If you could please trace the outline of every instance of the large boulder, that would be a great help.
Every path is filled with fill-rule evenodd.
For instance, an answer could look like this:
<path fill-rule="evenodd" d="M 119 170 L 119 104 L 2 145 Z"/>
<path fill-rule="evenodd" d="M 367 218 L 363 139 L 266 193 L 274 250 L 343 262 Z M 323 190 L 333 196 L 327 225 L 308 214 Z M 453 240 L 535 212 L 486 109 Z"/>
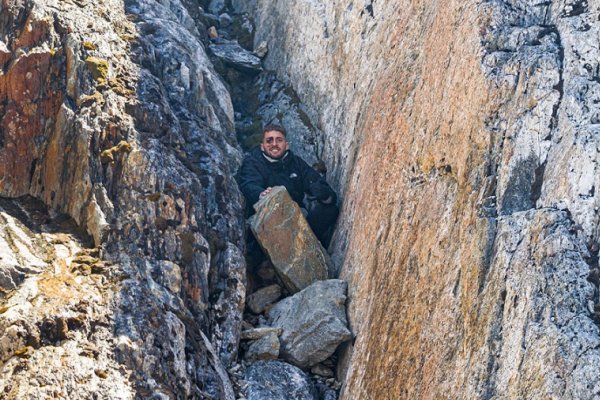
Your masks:
<path fill-rule="evenodd" d="M 327 279 L 328 275 L 328 264 L 331 262 L 327 253 L 313 233 L 297 204 L 291 198 L 283 186 L 273 187 L 270 193 L 254 205 L 256 212 L 251 224 L 251 229 L 261 246 L 265 250 L 282 281 L 286 287 L 291 293 L 295 293 L 307 287 L 314 282 Z"/>
<path fill-rule="evenodd" d="M 345 307 L 347 283 L 341 280 L 333 279 L 334 280 L 320 281 L 315 283 L 298 293 L 281 301 L 273 306 L 269 312 L 269 319 L 271 326 L 282 328 L 281 340 L 280 357 L 289 362 L 302 368 L 310 367 L 330 357 L 336 349 L 338 345 L 352 338 L 351 333 L 347 326 L 346 311 Z"/>
<path fill-rule="evenodd" d="M 258 361 L 250 366 L 247 370 L 246 375 L 246 381 L 248 382 L 247 395 L 247 400 L 316 400 L 319 398 L 316 390 L 313 385 L 309 380 L 306 374 L 296 367 L 280 361 Z"/>

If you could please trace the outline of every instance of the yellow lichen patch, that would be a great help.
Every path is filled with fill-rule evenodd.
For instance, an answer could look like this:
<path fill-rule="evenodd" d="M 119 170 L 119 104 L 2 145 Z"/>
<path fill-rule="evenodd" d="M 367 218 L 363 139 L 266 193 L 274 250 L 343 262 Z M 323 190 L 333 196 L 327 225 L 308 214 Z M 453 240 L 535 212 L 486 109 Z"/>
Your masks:
<path fill-rule="evenodd" d="M 4 314 L 10 307 L 6 306 L 0 306 L 0 314 Z"/>
<path fill-rule="evenodd" d="M 102 379 L 104 379 L 108 377 L 108 373 L 104 370 L 103 370 L 98 369 L 94 370 L 95 374 Z"/>
<path fill-rule="evenodd" d="M 78 285 L 74 278 L 76 277 L 70 272 L 68 270 L 64 260 L 59 260 L 57 264 L 58 268 L 58 273 L 45 272 L 41 274 L 38 284 L 39 295 L 44 296 L 45 297 L 44 302 L 45 305 L 56 304 L 66 304 L 76 295 L 76 291 L 74 290 Z"/>
<path fill-rule="evenodd" d="M 99 259 L 90 256 L 86 254 L 82 254 L 77 256 L 73 259 L 74 264 L 75 263 L 91 265 L 96 263 L 99 262 Z"/>
<path fill-rule="evenodd" d="M 100 105 L 104 105 L 104 98 L 102 94 L 100 92 L 96 91 L 93 95 L 86 95 L 82 96 L 78 99 L 77 104 L 79 107 L 91 105 L 91 104 L 96 103 Z"/>
<path fill-rule="evenodd" d="M 70 243 L 73 239 L 67 234 L 63 233 L 56 233 L 50 243 L 53 244 L 66 244 Z"/>
<path fill-rule="evenodd" d="M 84 41 L 83 44 L 84 49 L 88 50 L 93 51 L 97 49 L 96 45 L 89 41 Z"/>
<path fill-rule="evenodd" d="M 101 152 L 100 156 L 102 164 L 106 164 L 114 161 L 114 156 L 118 154 L 124 153 L 128 153 L 132 151 L 132 147 L 126 140 L 122 140 L 115 146 L 109 149 L 107 149 Z"/>
<path fill-rule="evenodd" d="M 110 163 L 114 161 L 113 153 L 112 150 L 114 148 L 112 148 L 110 149 L 109 149 L 102 151 L 100 155 L 101 163 L 104 164 Z"/>
<path fill-rule="evenodd" d="M 119 79 L 111 78 L 109 81 L 109 85 L 113 91 L 117 94 L 128 97 L 132 95 L 133 95 L 134 91 L 126 87 L 126 85 L 122 83 Z"/>
<path fill-rule="evenodd" d="M 24 347 L 15 351 L 14 355 L 18 357 L 25 358 L 30 358 L 34 350 L 33 347 L 29 346 L 25 346 L 27 347 Z"/>
<path fill-rule="evenodd" d="M 127 33 L 123 33 L 125 34 L 120 34 L 119 36 L 123 41 L 127 42 L 131 42 L 135 40 L 136 39 L 136 35 L 131 34 Z"/>
<path fill-rule="evenodd" d="M 91 269 L 90 265 L 86 264 L 73 263 L 71 268 L 71 272 L 82 275 L 87 276 L 91 274 Z"/>
<path fill-rule="evenodd" d="M 91 57 L 86 58 L 85 62 L 94 80 L 101 84 L 106 83 L 108 75 L 109 69 L 109 64 L 107 60 L 96 57 L 91 56 Z"/>

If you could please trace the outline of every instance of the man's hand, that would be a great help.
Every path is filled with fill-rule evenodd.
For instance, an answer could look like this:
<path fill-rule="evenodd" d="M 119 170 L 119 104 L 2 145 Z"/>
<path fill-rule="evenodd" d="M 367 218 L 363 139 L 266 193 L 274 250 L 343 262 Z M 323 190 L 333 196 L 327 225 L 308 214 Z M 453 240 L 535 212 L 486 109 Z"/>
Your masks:
<path fill-rule="evenodd" d="M 264 190 L 264 191 L 260 193 L 259 198 L 261 199 L 271 192 L 272 188 L 270 187 L 269 187 Z"/>

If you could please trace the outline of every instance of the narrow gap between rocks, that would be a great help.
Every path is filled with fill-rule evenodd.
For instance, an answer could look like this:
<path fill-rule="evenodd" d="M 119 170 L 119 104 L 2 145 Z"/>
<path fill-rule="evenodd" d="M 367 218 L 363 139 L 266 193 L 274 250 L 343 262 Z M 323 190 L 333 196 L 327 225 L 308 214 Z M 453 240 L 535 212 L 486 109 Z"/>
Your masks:
<path fill-rule="evenodd" d="M 298 338 L 311 332 L 301 332 L 302 326 L 279 326 L 303 318 L 295 313 L 310 314 L 311 310 L 296 307 L 296 301 L 305 307 L 314 298 L 322 297 L 331 302 L 342 302 L 341 311 L 346 326 L 345 303 L 346 284 L 338 280 L 325 280 L 333 275 L 326 270 L 322 280 L 294 295 L 277 270 L 247 228 L 247 292 L 238 362 L 230 367 L 229 371 L 238 399 L 244 399 L 246 395 L 278 396 L 286 393 L 261 392 L 261 382 L 282 380 L 306 382 L 305 386 L 293 388 L 302 392 L 305 399 L 337 400 L 341 384 L 336 373 L 339 350 L 330 355 L 326 355 L 341 342 L 349 339 L 350 332 L 319 332 L 331 335 L 342 335 L 330 343 L 328 349 L 308 349 L 312 344 Z M 205 2 L 197 17 L 207 28 L 207 47 L 215 68 L 227 85 L 234 106 L 236 136 L 243 150 L 247 152 L 259 145 L 262 139 L 262 127 L 269 124 L 281 125 L 288 130 L 288 140 L 293 151 L 322 173 L 326 173 L 320 160 L 319 132 L 306 114 L 294 90 L 278 80 L 274 72 L 265 70 L 262 62 L 268 51 L 268 43 L 258 43 L 255 48 L 253 19 L 246 13 L 236 13 L 233 8 L 217 1 Z M 320 329 L 310 323 L 319 324 L 308 316 L 304 322 L 312 329 Z M 290 364 L 300 367 L 309 378 L 298 376 L 301 372 Z M 287 222 L 296 218 L 291 210 Z M 314 308 L 327 307 L 322 304 L 314 304 Z M 290 348 L 289 343 L 301 348 Z M 330 339 L 321 337 L 322 342 Z"/>

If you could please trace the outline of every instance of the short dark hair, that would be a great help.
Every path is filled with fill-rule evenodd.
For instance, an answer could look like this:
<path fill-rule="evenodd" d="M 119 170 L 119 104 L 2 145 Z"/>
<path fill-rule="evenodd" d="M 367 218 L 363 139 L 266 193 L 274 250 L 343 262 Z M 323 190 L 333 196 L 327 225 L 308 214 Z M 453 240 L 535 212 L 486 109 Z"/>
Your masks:
<path fill-rule="evenodd" d="M 282 133 L 284 137 L 287 137 L 287 133 L 285 129 L 282 126 L 274 124 L 269 124 L 264 127 L 262 133 L 264 138 L 265 133 L 271 131 L 276 131 Z"/>

